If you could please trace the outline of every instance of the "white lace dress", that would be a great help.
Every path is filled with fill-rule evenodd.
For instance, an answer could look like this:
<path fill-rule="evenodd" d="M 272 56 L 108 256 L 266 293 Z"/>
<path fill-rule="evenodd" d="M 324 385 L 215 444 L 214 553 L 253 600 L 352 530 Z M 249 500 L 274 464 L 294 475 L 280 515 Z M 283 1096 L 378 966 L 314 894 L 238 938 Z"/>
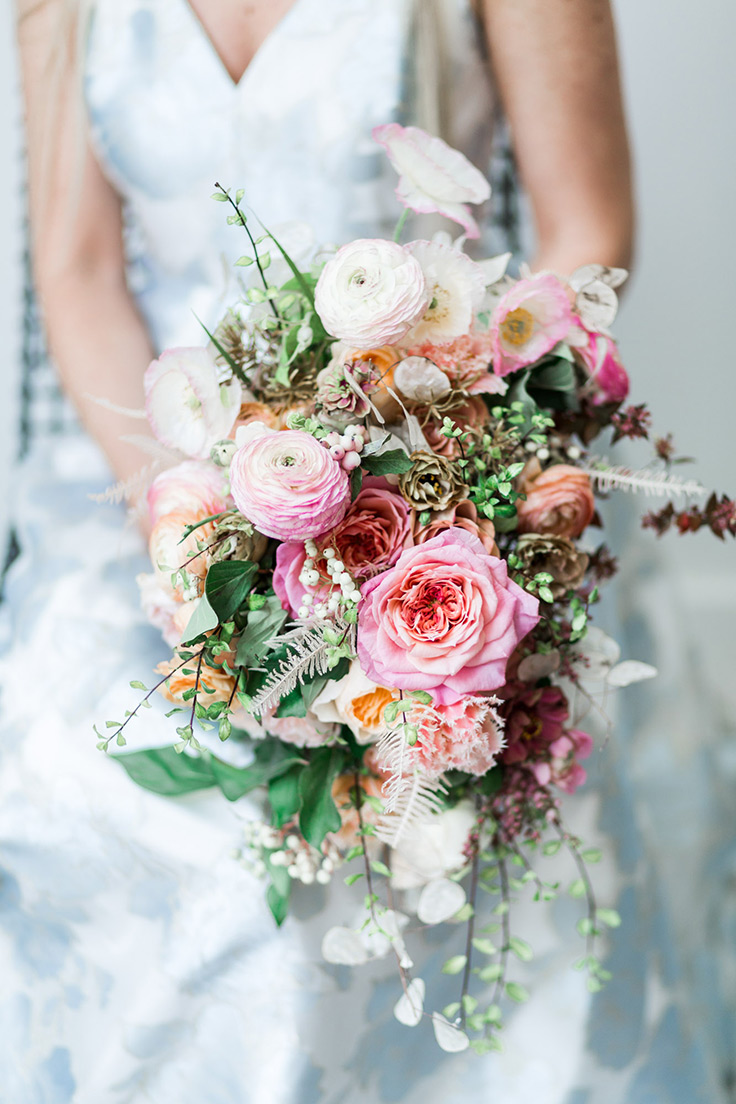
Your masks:
<path fill-rule="evenodd" d="M 601 763 L 602 784 L 570 803 L 572 819 L 620 860 L 603 871 L 601 890 L 611 904 L 620 891 L 625 925 L 612 947 L 616 980 L 592 1006 L 582 978 L 568 967 L 579 951 L 573 915 L 564 901 L 545 918 L 537 906 L 523 913 L 520 928 L 539 952 L 530 980 L 535 1000 L 512 1015 L 503 1055 L 443 1056 L 427 1027 L 409 1031 L 391 1017 L 398 984 L 389 961 L 351 977 L 321 962 L 318 940 L 327 927 L 350 919 L 354 905 L 342 885 L 298 891 L 294 916 L 278 931 L 263 901 L 263 887 L 232 858 L 244 820 L 259 814 L 249 798 L 230 805 L 219 794 L 201 793 L 171 800 L 138 789 L 118 766 L 96 750 L 92 724 L 119 717 L 135 698 L 128 681 L 147 677 L 168 650 L 140 614 L 134 575 L 145 567 L 144 549 L 120 510 L 89 501 L 111 480 L 99 452 L 82 434 L 72 432 L 36 443 L 16 480 L 16 521 L 22 554 L 10 573 L 2 630 L 3 717 L 0 741 L 0 1089 L 1 1104 L 422 1104 L 459 1100 L 511 1104 L 714 1104 L 721 1099 L 696 1031 L 685 1028 L 677 1006 L 678 967 L 632 823 L 623 756 L 610 744 Z M 408 3 L 400 0 L 299 0 L 264 43 L 238 85 L 232 81 L 185 0 L 100 0 L 89 36 L 84 92 L 99 162 L 126 201 L 130 285 L 157 347 L 201 341 L 198 317 L 211 326 L 233 293 L 233 261 L 246 247 L 210 197 L 214 182 L 246 190 L 246 204 L 271 229 L 298 220 L 310 224 L 320 243 L 389 231 L 397 216 L 391 176 L 369 135 L 374 124 L 411 118 L 412 57 Z M 450 4 L 453 140 L 480 166 L 489 164 L 491 97 L 474 25 L 465 3 Z M 453 997 L 440 974 L 446 933 L 431 932 L 412 946 L 438 1009 Z M 171 743 L 170 723 L 154 708 L 131 735 L 131 747 Z M 617 848 L 595 827 L 601 812 Z"/>

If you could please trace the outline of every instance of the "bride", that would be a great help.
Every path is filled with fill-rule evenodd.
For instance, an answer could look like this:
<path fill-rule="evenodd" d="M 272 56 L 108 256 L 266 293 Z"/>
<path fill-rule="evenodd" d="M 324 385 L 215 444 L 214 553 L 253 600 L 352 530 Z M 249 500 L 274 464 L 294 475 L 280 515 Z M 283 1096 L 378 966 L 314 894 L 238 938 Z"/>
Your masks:
<path fill-rule="evenodd" d="M 262 887 L 231 857 L 255 808 L 245 799 L 233 807 L 205 792 L 171 801 L 138 789 L 114 763 L 95 750 L 91 724 L 118 715 L 129 705 L 129 680 L 144 677 L 164 655 L 163 645 L 139 612 L 134 577 L 145 565 L 141 537 L 124 523 L 122 511 L 90 502 L 114 477 L 133 489 L 150 456 L 141 427 L 119 411 L 141 409 L 143 369 L 162 347 L 198 343 L 232 296 L 239 237 L 209 198 L 215 180 L 245 191 L 247 205 L 267 225 L 300 242 L 295 220 L 311 226 L 319 243 L 390 232 L 396 217 L 391 181 L 369 136 L 373 126 L 396 119 L 439 132 L 482 167 L 491 160 L 492 119 L 504 108 L 537 233 L 533 265 L 566 273 L 588 261 L 627 266 L 632 246 L 632 199 L 611 16 L 607 0 L 487 0 L 476 10 L 461 0 L 28 0 L 18 15 L 27 121 L 33 268 L 51 354 L 86 430 L 36 436 L 15 479 L 15 518 L 22 553 L 8 578 L 0 786 L 1 1082 L 7 1104 L 362 1104 L 500 1100 L 507 1104 L 648 1104 L 652 1100 L 714 1101 L 699 1041 L 684 1032 L 667 979 L 654 969 L 637 896 L 626 936 L 615 948 L 620 976 L 591 1006 L 580 977 L 566 969 L 578 949 L 531 916 L 542 946 L 534 1003 L 512 1016 L 504 1054 L 447 1058 L 426 1035 L 401 1028 L 391 1016 L 396 980 L 381 964 L 351 981 L 319 960 L 319 935 L 349 906 L 336 887 L 298 896 L 296 918 L 277 931 L 263 902 Z M 581 798 L 581 817 L 628 823 L 626 799 L 601 793 Z M 139 746 L 170 743 L 169 728 L 156 712 L 138 732 Z M 489 223 L 484 249 L 500 247 Z M 420 953 L 440 958 L 429 936 Z M 665 924 L 655 937 L 666 955 Z M 612 869 L 611 894 L 623 884 Z"/>

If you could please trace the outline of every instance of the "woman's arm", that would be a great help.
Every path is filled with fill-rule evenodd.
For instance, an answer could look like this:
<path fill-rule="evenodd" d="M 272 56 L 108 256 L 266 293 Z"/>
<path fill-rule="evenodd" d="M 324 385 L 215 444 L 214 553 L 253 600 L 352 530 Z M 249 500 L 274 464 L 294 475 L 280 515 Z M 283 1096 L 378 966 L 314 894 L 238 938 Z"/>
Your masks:
<path fill-rule="evenodd" d="M 142 375 L 153 354 L 147 333 L 125 285 L 120 199 L 104 177 L 87 143 L 79 85 L 72 62 L 66 59 L 60 37 L 62 1 L 48 0 L 31 5 L 27 15 L 19 8 L 19 37 L 26 109 L 33 267 L 51 352 L 66 388 L 87 427 L 105 451 L 118 478 L 127 479 L 149 462 L 144 452 L 119 440 L 122 434 L 146 433 L 147 423 L 112 413 L 86 397 L 103 397 L 122 407 L 141 409 L 143 404 Z"/>
<path fill-rule="evenodd" d="M 628 268 L 633 252 L 634 220 L 630 159 L 618 69 L 615 32 L 609 0 L 482 0 L 481 6 L 497 87 L 512 130 L 520 174 L 531 201 L 537 229 L 537 253 L 533 267 L 569 273 L 580 264 L 595 262 Z"/>

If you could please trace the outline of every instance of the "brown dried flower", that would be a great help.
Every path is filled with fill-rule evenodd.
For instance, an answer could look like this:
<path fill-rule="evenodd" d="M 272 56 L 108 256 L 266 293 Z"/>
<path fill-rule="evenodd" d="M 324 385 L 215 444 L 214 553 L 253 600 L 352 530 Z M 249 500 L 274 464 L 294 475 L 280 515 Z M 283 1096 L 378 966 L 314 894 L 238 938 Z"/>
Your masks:
<path fill-rule="evenodd" d="M 420 450 L 411 454 L 412 468 L 399 478 L 399 491 L 409 504 L 418 511 L 440 511 L 445 510 L 466 498 L 469 489 L 463 478 L 462 472 L 452 461 L 431 452 Z"/>
<path fill-rule="evenodd" d="M 553 576 L 553 581 L 549 586 L 554 598 L 561 598 L 569 590 L 578 588 L 583 580 L 589 559 L 586 554 L 578 550 L 572 541 L 564 537 L 531 533 L 525 533 L 519 539 L 516 550 L 517 555 L 521 558 L 527 571 L 533 575 L 543 571 Z"/>

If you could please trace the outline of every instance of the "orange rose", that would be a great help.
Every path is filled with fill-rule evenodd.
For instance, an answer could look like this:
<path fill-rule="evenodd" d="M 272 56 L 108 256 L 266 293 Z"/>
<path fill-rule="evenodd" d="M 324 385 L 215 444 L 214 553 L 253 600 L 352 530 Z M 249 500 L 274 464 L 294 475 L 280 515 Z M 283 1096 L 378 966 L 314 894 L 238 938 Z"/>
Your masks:
<path fill-rule="evenodd" d="M 538 463 L 529 465 L 526 479 L 522 473 L 521 488 L 528 498 L 517 502 L 520 532 L 532 532 L 572 538 L 579 537 L 594 517 L 595 505 L 589 475 L 570 465 L 558 464 L 537 473 Z"/>
<path fill-rule="evenodd" d="M 170 678 L 160 686 L 160 693 L 172 703 L 190 705 L 192 701 L 184 702 L 183 693 L 194 688 L 195 684 L 198 661 L 196 657 L 174 672 L 179 661 L 174 659 L 160 663 L 155 670 L 162 675 L 174 671 Z M 203 662 L 199 674 L 199 683 L 213 693 L 201 693 L 202 704 L 210 704 L 217 701 L 229 701 L 235 685 L 235 679 L 224 671 L 221 666 L 222 662 L 227 659 L 231 662 L 234 657 L 232 653 L 224 653 L 218 658 L 220 666 L 212 667 Z"/>

